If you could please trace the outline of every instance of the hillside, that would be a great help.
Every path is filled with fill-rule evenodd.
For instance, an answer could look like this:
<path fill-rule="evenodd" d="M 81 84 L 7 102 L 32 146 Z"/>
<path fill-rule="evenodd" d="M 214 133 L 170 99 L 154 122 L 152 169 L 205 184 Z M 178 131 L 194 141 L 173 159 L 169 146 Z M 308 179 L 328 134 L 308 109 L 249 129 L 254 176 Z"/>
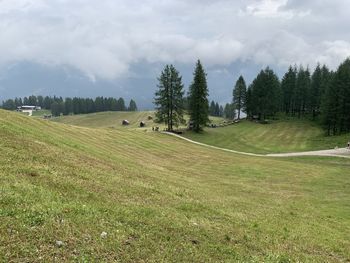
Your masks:
<path fill-rule="evenodd" d="M 87 114 L 82 114 L 58 117 L 53 119 L 53 121 L 72 125 L 85 127 L 96 128 L 135 128 L 139 127 L 140 122 L 143 121 L 146 123 L 146 128 L 150 128 L 153 126 L 165 127 L 164 124 L 155 123 L 154 120 L 154 111 L 144 111 L 128 112 L 112 111 L 107 112 L 103 112 Z M 210 117 L 210 120 L 214 123 L 218 123 L 222 122 L 223 118 L 217 117 Z M 123 120 L 128 120 L 131 124 L 127 126 L 123 126 L 122 123 Z M 152 116 L 153 120 L 148 120 L 148 116 Z M 188 116 L 185 116 L 185 120 L 189 118 Z"/>
<path fill-rule="evenodd" d="M 87 114 L 83 114 L 67 116 L 64 116 L 57 118 L 52 119 L 57 122 L 78 126 L 88 127 L 95 128 L 104 128 L 111 127 L 115 128 L 122 127 L 122 120 L 128 120 L 131 124 L 127 127 L 132 127 L 134 128 L 139 127 L 140 121 L 145 121 L 148 126 L 156 125 L 153 120 L 148 120 L 148 116 L 154 117 L 154 111 L 141 111 L 139 112 L 103 112 Z"/>
<path fill-rule="evenodd" d="M 320 126 L 313 122 L 306 120 L 293 119 L 283 119 L 279 121 L 273 121 L 269 124 L 261 124 L 249 121 L 243 121 L 238 124 L 217 128 L 208 128 L 203 132 L 199 134 L 188 132 L 183 135 L 187 138 L 200 142 L 233 150 L 264 154 L 271 153 L 295 152 L 315 150 L 332 149 L 336 147 L 345 147 L 350 138 L 350 134 L 338 136 L 325 136 L 325 132 Z"/>
<path fill-rule="evenodd" d="M 91 262 L 236 262 L 296 262 L 345 262 L 350 260 L 350 213 L 348 207 L 350 200 L 349 160 L 330 158 L 312 158 L 276 159 L 241 156 L 193 145 L 167 135 L 135 129 L 97 129 L 71 126 L 38 119 L 0 110 L 0 237 L 0 262 L 64 261 Z"/>

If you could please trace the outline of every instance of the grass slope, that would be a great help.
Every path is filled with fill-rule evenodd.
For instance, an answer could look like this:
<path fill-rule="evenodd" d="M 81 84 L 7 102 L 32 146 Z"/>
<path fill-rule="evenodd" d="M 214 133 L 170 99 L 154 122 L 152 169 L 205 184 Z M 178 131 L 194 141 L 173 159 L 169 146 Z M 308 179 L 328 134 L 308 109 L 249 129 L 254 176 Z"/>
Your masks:
<path fill-rule="evenodd" d="M 256 262 L 345 262 L 350 260 L 350 193 L 349 160 L 326 158 L 300 158 L 281 160 L 241 156 L 189 144 L 171 136 L 131 129 L 96 129 L 70 126 L 23 116 L 13 113 L 0 111 L 0 262 L 47 262 L 58 261 L 95 262 Z M 63 247 L 56 246 L 57 240 L 63 241 Z M 109 233 L 105 239 L 100 236 L 103 231 Z"/>
<path fill-rule="evenodd" d="M 157 125 L 152 120 L 148 120 L 148 116 L 152 116 L 154 119 L 154 112 L 150 111 L 142 111 L 138 112 L 103 112 L 88 114 L 83 114 L 67 116 L 62 116 L 58 118 L 52 119 L 57 122 L 78 126 L 88 127 L 95 128 L 105 128 L 109 127 L 118 128 L 123 127 L 122 122 L 123 120 L 127 120 L 131 123 L 128 127 L 136 128 L 137 126 L 138 128 L 141 121 L 145 121 L 147 125 L 151 127 Z"/>
<path fill-rule="evenodd" d="M 153 126 L 165 127 L 165 125 L 163 124 L 156 123 L 152 120 L 148 120 L 148 116 L 152 116 L 154 120 L 155 117 L 154 111 L 145 111 L 129 112 L 112 111 L 108 112 L 103 112 L 88 114 L 83 114 L 67 116 L 62 116 L 58 118 L 54 118 L 53 121 L 72 125 L 85 127 L 96 128 L 138 128 L 141 121 L 147 122 L 145 127 L 150 128 Z M 210 117 L 211 123 L 221 123 L 223 120 L 223 118 L 217 117 Z M 122 125 L 122 121 L 126 119 L 129 121 L 131 125 L 125 126 Z M 185 120 L 189 118 L 188 116 L 185 116 Z M 182 128 L 185 126 L 181 126 Z"/>
<path fill-rule="evenodd" d="M 337 146 L 340 147 L 345 147 L 350 137 L 350 135 L 334 136 L 329 137 L 325 136 L 324 131 L 316 124 L 307 120 L 302 120 L 292 119 L 288 120 L 275 121 L 270 124 L 260 124 L 248 121 L 243 121 L 238 124 L 214 129 L 208 128 L 202 133 L 199 134 L 187 132 L 184 136 L 193 140 L 212 145 L 235 150 L 256 153 L 272 153 L 293 152 L 313 150 L 332 149 Z"/>

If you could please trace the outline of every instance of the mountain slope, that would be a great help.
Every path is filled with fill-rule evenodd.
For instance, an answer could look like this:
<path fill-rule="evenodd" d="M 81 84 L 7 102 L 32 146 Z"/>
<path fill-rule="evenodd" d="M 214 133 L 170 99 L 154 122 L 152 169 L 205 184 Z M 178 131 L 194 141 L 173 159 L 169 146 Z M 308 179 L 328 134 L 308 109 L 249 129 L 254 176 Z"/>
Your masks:
<path fill-rule="evenodd" d="M 345 147 L 349 139 L 350 134 L 345 134 L 341 136 L 325 136 L 324 130 L 314 122 L 307 120 L 300 120 L 292 117 L 290 120 L 283 119 L 278 121 L 273 121 L 269 124 L 265 125 L 249 121 L 243 121 L 238 124 L 214 129 L 208 127 L 202 134 L 190 133 L 186 133 L 185 137 L 193 140 L 211 145 L 235 150 L 262 154 L 275 153 L 297 152 L 306 151 L 330 149 L 337 147 Z"/>
<path fill-rule="evenodd" d="M 335 262 L 349 260 L 350 214 L 348 208 L 350 198 L 348 169 L 350 162 L 345 160 L 311 158 L 279 160 L 241 156 L 187 144 L 175 138 L 157 133 L 132 130 L 111 130 L 76 127 L 35 119 L 0 110 L 0 261 L 88 261 L 118 261 L 122 262 L 149 261 L 192 261 L 199 262 L 222 261 L 298 261 L 324 261 Z"/>

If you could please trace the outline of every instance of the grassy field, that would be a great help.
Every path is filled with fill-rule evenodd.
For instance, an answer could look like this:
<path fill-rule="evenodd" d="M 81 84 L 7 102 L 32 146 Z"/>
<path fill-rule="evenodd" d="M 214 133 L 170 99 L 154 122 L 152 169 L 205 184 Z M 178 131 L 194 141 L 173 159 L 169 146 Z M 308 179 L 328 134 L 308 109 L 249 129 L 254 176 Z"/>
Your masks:
<path fill-rule="evenodd" d="M 48 110 L 42 109 L 44 110 L 33 111 L 32 116 L 35 117 L 43 117 L 45 115 L 51 115 L 51 111 L 49 110 Z"/>
<path fill-rule="evenodd" d="M 88 127 L 95 128 L 118 128 L 122 127 L 129 128 L 135 128 L 139 127 L 140 122 L 144 121 L 148 127 L 156 126 L 153 120 L 148 120 L 148 116 L 154 117 L 154 111 L 141 111 L 139 112 L 103 112 L 88 114 L 83 114 L 67 116 L 62 116 L 58 118 L 54 118 L 53 121 L 78 126 Z M 122 125 L 122 120 L 128 120 L 130 123 L 130 125 L 126 127 Z"/>
<path fill-rule="evenodd" d="M 0 110 L 0 262 L 72 262 L 307 262 L 350 262 L 350 178 L 349 174 L 350 160 L 331 158 L 308 158 L 274 159 L 242 156 L 193 145 L 167 135 L 133 129 L 98 129 L 71 126 L 24 116 Z"/>
<path fill-rule="evenodd" d="M 165 127 L 164 124 L 155 123 L 153 119 L 155 118 L 154 111 L 123 112 L 118 112 L 115 111 L 111 112 L 103 112 L 88 114 L 83 114 L 67 116 L 62 116 L 58 118 L 54 118 L 53 121 L 72 125 L 85 127 L 96 128 L 138 128 L 141 121 L 146 122 L 146 128 L 150 128 L 153 126 Z M 223 121 L 223 118 L 215 117 L 210 117 L 211 123 L 219 123 Z M 122 123 L 123 120 L 128 120 L 131 124 L 127 126 L 123 126 Z M 148 116 L 152 116 L 153 120 L 148 120 Z M 188 116 L 185 116 L 185 119 L 188 119 Z M 180 126 L 183 128 L 186 126 Z"/>
<path fill-rule="evenodd" d="M 187 132 L 184 136 L 193 140 L 212 145 L 235 150 L 256 153 L 271 153 L 294 152 L 314 150 L 332 149 L 336 147 L 345 147 L 350 138 L 350 134 L 339 136 L 333 136 L 329 137 L 325 136 L 325 132 L 316 123 L 306 120 L 291 119 L 289 120 L 274 121 L 269 124 L 261 124 L 249 121 L 243 121 L 238 124 L 217 128 L 207 128 L 204 132 L 199 134 Z"/>

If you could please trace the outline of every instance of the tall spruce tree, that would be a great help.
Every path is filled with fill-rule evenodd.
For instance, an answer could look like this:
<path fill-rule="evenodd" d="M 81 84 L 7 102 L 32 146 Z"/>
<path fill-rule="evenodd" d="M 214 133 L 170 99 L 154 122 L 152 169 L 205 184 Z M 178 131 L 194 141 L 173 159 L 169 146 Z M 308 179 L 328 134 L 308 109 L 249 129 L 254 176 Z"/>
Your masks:
<path fill-rule="evenodd" d="M 166 65 L 159 78 L 158 89 L 155 94 L 155 98 L 154 102 L 156 106 L 156 118 L 158 122 L 164 122 L 168 127 L 168 131 L 172 131 L 173 127 L 185 122 L 183 116 L 184 108 L 183 97 L 184 93 L 183 89 L 182 78 L 177 71 L 173 65 Z"/>
<path fill-rule="evenodd" d="M 250 116 L 257 115 L 260 120 L 264 120 L 270 116 L 274 116 L 280 109 L 280 84 L 277 76 L 268 66 L 266 69 L 261 71 L 255 79 L 249 88 L 248 103 L 248 107 Z"/>
<path fill-rule="evenodd" d="M 209 113 L 208 90 L 205 70 L 204 69 L 199 59 L 198 60 L 193 74 L 194 78 L 192 83 L 189 89 L 189 108 L 190 120 L 192 123 L 193 131 L 197 132 L 201 131 L 203 127 L 210 121 L 208 117 Z"/>
<path fill-rule="evenodd" d="M 129 103 L 128 111 L 137 111 L 137 107 L 136 103 L 132 98 Z"/>
<path fill-rule="evenodd" d="M 296 84 L 297 69 L 294 67 L 290 66 L 287 73 L 283 76 L 281 84 L 282 100 L 282 110 L 287 114 L 295 115 L 294 95 Z"/>
<path fill-rule="evenodd" d="M 313 73 L 311 78 L 310 95 L 310 111 L 311 109 L 313 119 L 315 119 L 318 114 L 319 114 L 320 110 L 321 103 L 322 89 L 322 71 L 320 65 L 318 64 L 315 69 Z"/>
<path fill-rule="evenodd" d="M 310 78 L 310 73 L 308 69 L 305 70 L 301 65 L 300 67 L 297 76 L 296 86 L 294 95 L 295 97 L 295 108 L 299 118 L 303 115 L 305 115 L 309 109 L 309 99 L 311 79 Z"/>
<path fill-rule="evenodd" d="M 237 81 L 234 88 L 233 93 L 233 105 L 234 103 L 235 110 L 237 110 L 238 115 L 238 119 L 240 119 L 241 110 L 242 111 L 246 112 L 246 94 L 247 90 L 244 78 L 242 77 L 244 76 L 240 76 Z"/>
<path fill-rule="evenodd" d="M 233 104 L 231 103 L 227 103 L 225 106 L 223 112 L 224 110 L 224 117 L 227 119 L 233 120 L 235 117 L 235 109 Z"/>
<path fill-rule="evenodd" d="M 215 102 L 212 100 L 210 104 L 209 110 L 209 114 L 212 116 L 215 116 L 216 107 L 215 109 L 216 105 Z"/>

